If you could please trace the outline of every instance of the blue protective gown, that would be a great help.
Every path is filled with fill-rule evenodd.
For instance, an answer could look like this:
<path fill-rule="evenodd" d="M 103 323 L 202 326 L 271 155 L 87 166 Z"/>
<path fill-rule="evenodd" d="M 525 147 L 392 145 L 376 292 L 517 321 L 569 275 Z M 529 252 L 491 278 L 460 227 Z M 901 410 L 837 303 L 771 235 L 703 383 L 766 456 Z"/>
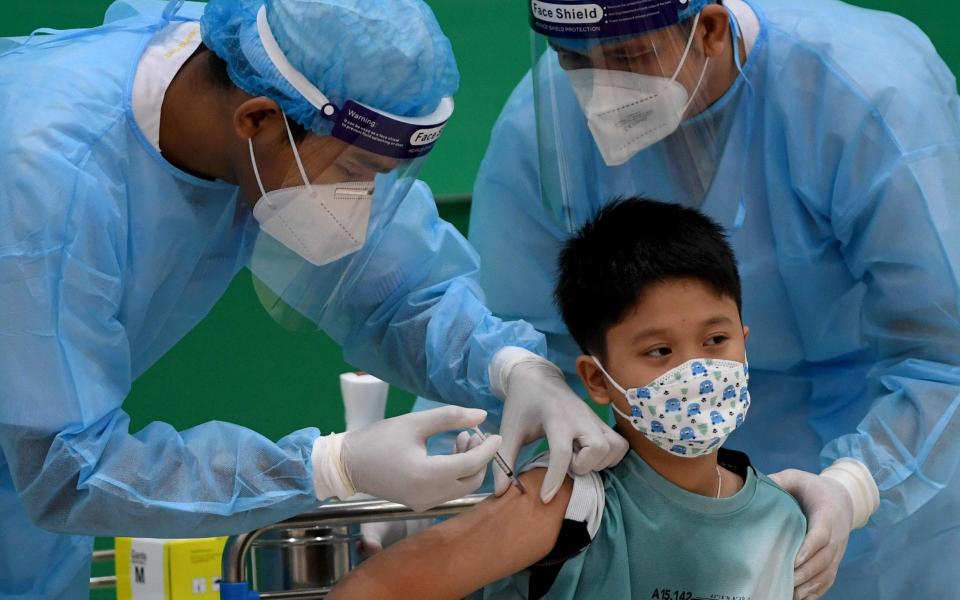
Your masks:
<path fill-rule="evenodd" d="M 167 23 L 156 16 L 129 16 L 105 28 L 47 38 L 0 58 L 0 250 L 0 590 L 2 598 L 81 598 L 87 595 L 92 536 L 194 537 L 238 533 L 291 516 L 316 505 L 309 458 L 318 429 L 302 429 L 275 443 L 249 429 L 214 421 L 182 432 L 157 422 L 134 434 L 122 406 L 132 383 L 204 317 L 247 261 L 256 226 L 235 187 L 190 176 L 167 163 L 146 140 L 132 117 L 131 88 L 139 58 L 154 34 Z M 475 406 L 493 405 L 485 371 L 491 355 L 506 344 L 544 352 L 543 338 L 524 323 L 504 323 L 491 316 L 480 300 L 477 256 L 453 227 L 439 220 L 429 189 L 417 183 L 374 248 L 364 248 L 366 266 L 350 292 L 321 316 L 321 325 L 344 347 L 347 360 L 392 382 L 432 397 Z"/>
<path fill-rule="evenodd" d="M 960 555 L 960 316 L 960 115 L 955 79 L 918 28 L 898 17 L 827 0 L 749 0 L 761 20 L 761 33 L 743 69 L 751 89 L 742 80 L 713 108 L 731 119 L 717 174 L 699 208 L 730 229 L 743 280 L 745 323 L 750 326 L 751 388 L 764 402 L 753 405 L 747 424 L 730 438 L 729 447 L 746 450 L 764 472 L 793 467 L 815 472 L 842 456 L 857 458 L 869 468 L 879 487 L 882 503 L 866 529 L 854 533 L 831 598 L 885 599 L 958 597 L 960 569 L 938 567 Z M 549 354 L 575 383 L 574 359 L 580 352 L 551 300 L 558 251 L 569 235 L 542 205 L 532 73 L 513 92 L 497 124 L 476 185 L 470 238 L 482 257 L 481 282 L 491 307 L 500 317 L 525 319 L 547 335 Z M 621 167 L 605 167 L 569 86 L 556 81 L 557 124 L 571 143 L 564 168 L 571 169 L 568 214 L 578 215 L 580 223 L 613 197 L 640 193 L 657 200 L 689 203 L 688 191 L 666 176 L 656 145 Z"/>

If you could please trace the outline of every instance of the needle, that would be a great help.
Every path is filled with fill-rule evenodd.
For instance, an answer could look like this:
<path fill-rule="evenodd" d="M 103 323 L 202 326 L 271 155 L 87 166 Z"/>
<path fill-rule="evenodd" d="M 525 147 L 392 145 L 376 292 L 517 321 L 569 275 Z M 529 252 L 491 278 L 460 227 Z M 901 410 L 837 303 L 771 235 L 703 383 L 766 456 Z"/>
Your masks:
<path fill-rule="evenodd" d="M 525 488 L 513 470 L 508 465 L 499 452 L 495 452 L 494 460 L 497 465 L 512 482 L 519 488 L 522 493 L 526 493 Z M 481 440 L 485 440 L 487 436 L 478 427 L 474 427 L 473 431 L 479 436 Z"/>

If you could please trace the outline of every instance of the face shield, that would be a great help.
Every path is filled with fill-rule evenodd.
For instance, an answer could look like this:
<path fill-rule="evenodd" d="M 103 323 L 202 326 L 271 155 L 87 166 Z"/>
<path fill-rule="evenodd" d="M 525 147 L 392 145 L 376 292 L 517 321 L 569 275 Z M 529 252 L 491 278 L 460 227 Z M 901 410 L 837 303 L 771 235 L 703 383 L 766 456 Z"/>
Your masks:
<path fill-rule="evenodd" d="M 284 325 L 302 328 L 304 315 L 315 323 L 328 303 L 350 288 L 350 280 L 358 274 L 414 182 L 425 158 L 440 136 L 454 109 L 452 98 L 444 98 L 433 113 L 420 118 L 395 115 L 349 99 L 339 108 L 290 64 L 274 38 L 266 18 L 266 8 L 259 9 L 257 29 L 266 54 L 281 75 L 333 126 L 329 136 L 295 135 L 288 118 L 284 116 L 290 151 L 282 156 L 258 155 L 255 140 L 249 140 L 250 159 L 260 193 L 253 212 L 259 227 L 250 262 L 257 294 L 273 317 Z"/>
<path fill-rule="evenodd" d="M 640 195 L 699 208 L 707 195 L 722 160 L 735 111 L 729 110 L 741 93 L 739 38 L 735 19 L 729 18 L 729 32 L 716 32 L 716 19 L 704 23 L 700 14 L 705 3 L 692 0 L 600 0 L 592 4 L 531 0 L 534 93 L 543 200 L 560 225 L 575 231 L 607 198 L 596 198 L 597 194 L 616 196 Z M 726 37 L 722 51 L 706 46 L 707 25 L 716 40 Z"/>

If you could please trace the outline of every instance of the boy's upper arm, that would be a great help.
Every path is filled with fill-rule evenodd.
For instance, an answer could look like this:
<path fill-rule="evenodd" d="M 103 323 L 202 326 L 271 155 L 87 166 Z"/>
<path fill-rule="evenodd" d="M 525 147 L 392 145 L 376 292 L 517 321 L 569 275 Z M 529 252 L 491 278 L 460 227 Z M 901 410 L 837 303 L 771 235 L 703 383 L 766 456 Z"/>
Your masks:
<path fill-rule="evenodd" d="M 464 515 L 462 534 L 470 536 L 479 543 L 477 558 L 501 564 L 504 572 L 486 581 L 483 585 L 522 570 L 542 559 L 552 550 L 557 540 L 573 489 L 573 480 L 567 476 L 556 497 L 548 504 L 543 504 L 538 493 L 546 473 L 546 469 L 538 468 L 523 473 L 519 476 L 527 491 L 523 493 L 513 485 L 503 496 L 485 502 Z"/>
<path fill-rule="evenodd" d="M 425 599 L 460 598 L 488 584 L 523 570 L 545 557 L 556 543 L 573 487 L 573 482 L 568 476 L 553 501 L 544 506 L 538 493 L 545 474 L 544 468 L 522 473 L 520 477 L 528 491 L 524 494 L 513 486 L 500 498 L 491 497 L 470 510 L 403 541 L 376 555 L 350 574 L 335 590 L 330 598 L 374 597 L 383 598 L 417 597 Z"/>

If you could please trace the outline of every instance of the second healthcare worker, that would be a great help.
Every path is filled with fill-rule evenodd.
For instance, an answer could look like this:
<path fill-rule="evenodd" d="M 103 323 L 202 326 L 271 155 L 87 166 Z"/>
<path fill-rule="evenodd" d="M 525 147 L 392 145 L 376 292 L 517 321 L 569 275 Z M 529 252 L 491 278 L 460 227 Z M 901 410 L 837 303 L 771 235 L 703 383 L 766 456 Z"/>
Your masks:
<path fill-rule="evenodd" d="M 578 350 L 551 301 L 557 253 L 571 233 L 615 197 L 641 195 L 698 208 L 726 227 L 741 263 L 745 321 L 760 333 L 749 341 L 751 388 L 768 400 L 751 408 L 751 426 L 729 441 L 749 454 L 798 498 L 809 519 L 809 532 L 797 559 L 797 598 L 819 598 L 837 577 L 830 598 L 885 600 L 957 597 L 960 569 L 939 566 L 960 554 L 960 204 L 960 113 L 955 80 L 922 32 L 901 18 L 829 0 L 596 0 L 589 2 L 531 0 L 529 8 L 537 46 L 535 66 L 515 90 L 497 123 L 475 190 L 470 236 L 482 258 L 481 283 L 495 315 L 526 320 L 546 334 L 551 358 L 573 379 Z M 636 350 L 666 355 L 668 344 Z M 502 453 L 516 454 L 515 441 L 506 441 Z"/>
<path fill-rule="evenodd" d="M 202 536 L 240 532 L 302 512 L 321 499 L 364 491 L 421 509 L 476 490 L 500 438 L 460 455 L 427 457 L 424 440 L 434 432 L 477 425 L 486 412 L 455 407 L 392 419 L 341 436 L 307 428 L 274 443 L 248 429 L 216 421 L 180 433 L 160 422 L 132 434 L 122 405 L 134 381 L 204 317 L 241 267 L 252 264 L 272 311 L 292 305 L 342 344 L 349 361 L 407 389 L 467 407 L 493 407 L 500 397 L 519 443 L 544 435 L 559 451 L 547 497 L 569 467 L 582 472 L 620 461 L 627 444 L 583 406 L 544 354 L 544 340 L 528 324 L 501 322 L 484 307 L 476 278 L 477 257 L 454 229 L 439 220 L 429 191 L 413 177 L 451 114 L 458 76 L 450 44 L 421 0 L 214 0 L 205 5 L 128 0 L 113 4 L 104 27 L 36 37 L 21 45 L 7 40 L 0 62 L 0 448 L 0 596 L 7 598 L 85 598 L 93 535 Z"/>

